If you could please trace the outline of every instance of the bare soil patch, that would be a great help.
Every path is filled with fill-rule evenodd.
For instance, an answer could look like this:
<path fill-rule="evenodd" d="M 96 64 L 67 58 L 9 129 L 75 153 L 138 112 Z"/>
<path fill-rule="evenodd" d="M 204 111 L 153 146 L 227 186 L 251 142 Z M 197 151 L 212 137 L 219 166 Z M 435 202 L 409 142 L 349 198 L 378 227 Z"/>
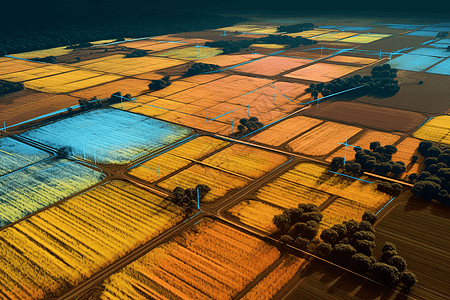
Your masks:
<path fill-rule="evenodd" d="M 419 47 L 422 43 L 432 39 L 431 37 L 421 37 L 405 35 L 399 35 L 397 36 L 392 36 L 367 44 L 363 44 L 357 49 L 364 50 L 370 50 L 377 51 L 381 50 L 384 52 L 396 51 L 404 48 L 411 47 Z"/>

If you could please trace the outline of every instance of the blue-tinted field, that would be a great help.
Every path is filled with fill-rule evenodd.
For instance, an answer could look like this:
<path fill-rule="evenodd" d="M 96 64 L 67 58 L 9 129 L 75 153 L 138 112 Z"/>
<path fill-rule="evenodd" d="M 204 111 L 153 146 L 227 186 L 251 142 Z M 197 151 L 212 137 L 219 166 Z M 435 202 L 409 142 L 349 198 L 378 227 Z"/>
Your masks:
<path fill-rule="evenodd" d="M 442 60 L 442 58 L 432 57 L 428 56 L 410 55 L 403 55 L 391 60 L 390 63 L 391 67 L 396 68 L 401 70 L 416 71 L 421 71 L 425 69 Z"/>
<path fill-rule="evenodd" d="M 421 36 L 436 37 L 438 33 L 438 32 L 431 31 L 427 31 L 419 30 L 420 31 L 416 31 L 408 33 L 405 35 L 417 36 Z"/>
<path fill-rule="evenodd" d="M 428 70 L 427 73 L 432 73 L 446 75 L 450 75 L 450 59 L 446 59 L 437 65 Z"/>
<path fill-rule="evenodd" d="M 72 155 L 102 164 L 123 164 L 134 160 L 175 142 L 191 134 L 192 130 L 184 127 L 159 120 L 124 111 L 109 108 L 90 111 L 28 131 L 20 135 L 56 148 L 69 147 Z"/>
<path fill-rule="evenodd" d="M 444 49 L 428 48 L 419 48 L 407 53 L 409 54 L 428 56 L 432 56 L 445 58 L 446 57 L 450 57 L 450 52 L 448 52 Z"/>

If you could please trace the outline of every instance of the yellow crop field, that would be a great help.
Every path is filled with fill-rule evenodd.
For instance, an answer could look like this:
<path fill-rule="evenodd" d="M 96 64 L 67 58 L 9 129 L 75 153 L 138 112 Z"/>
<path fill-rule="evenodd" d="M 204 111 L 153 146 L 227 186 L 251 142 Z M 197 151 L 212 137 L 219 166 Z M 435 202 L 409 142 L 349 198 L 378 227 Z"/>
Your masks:
<path fill-rule="evenodd" d="M 130 108 L 124 110 L 128 110 L 131 112 L 138 113 L 144 115 L 153 117 L 160 116 L 169 112 L 169 110 L 159 108 L 155 108 L 147 105 L 145 104 L 135 104 L 131 102 L 127 102 L 126 105 Z M 121 108 L 122 107 L 120 103 L 118 103 L 110 106 L 117 108 Z M 124 101 L 123 106 L 125 108 L 126 108 L 125 103 Z"/>
<path fill-rule="evenodd" d="M 299 183 L 286 180 L 282 178 L 277 178 L 272 182 L 258 190 L 256 194 L 257 198 L 266 202 L 282 207 L 286 209 L 298 207 L 298 204 L 306 204 L 311 203 L 317 205 L 318 207 L 328 199 L 330 195 L 321 191 L 305 186 Z"/>
<path fill-rule="evenodd" d="M 343 198 L 336 198 L 330 205 L 324 209 L 323 214 L 323 218 L 320 224 L 320 232 L 324 229 L 330 228 L 335 225 L 352 219 L 357 221 L 361 220 L 362 216 L 365 211 L 371 211 L 376 213 L 378 209 L 376 209 L 372 206 L 367 207 L 366 204 L 356 200 L 351 200 Z"/>
<path fill-rule="evenodd" d="M 377 59 L 366 58 L 360 57 L 355 57 L 343 55 L 336 55 L 338 56 L 333 56 L 329 58 L 326 59 L 326 61 L 338 62 L 349 63 L 354 64 L 365 65 L 373 63 L 377 61 Z"/>
<path fill-rule="evenodd" d="M 447 136 L 450 132 L 450 115 L 442 115 L 433 118 L 424 124 L 417 130 L 413 133 L 413 137 L 426 140 L 443 143 L 450 144 L 450 138 Z"/>
<path fill-rule="evenodd" d="M 16 59 L 11 58 L 7 58 L 7 60 L 0 61 L 0 74 L 1 78 L 6 80 L 9 78 L 14 78 L 11 73 L 20 72 L 28 70 L 33 70 L 36 68 L 44 67 L 48 64 L 42 63 L 38 63 L 32 62 Z"/>
<path fill-rule="evenodd" d="M 366 207 L 370 207 L 374 210 L 379 209 L 391 199 L 391 196 L 382 192 L 376 190 L 376 184 L 373 184 L 335 174 L 328 171 L 326 167 L 311 163 L 300 163 L 291 170 L 280 176 L 280 178 L 309 187 L 331 194 L 361 203 Z M 371 181 L 365 176 L 361 176 L 360 179 Z"/>
<path fill-rule="evenodd" d="M 377 34 L 367 33 L 365 34 L 361 34 L 347 38 L 340 40 L 340 42 L 356 43 L 360 43 L 364 44 L 366 43 L 370 43 L 374 41 L 378 40 L 391 36 L 390 34 Z"/>
<path fill-rule="evenodd" d="M 393 144 L 400 139 L 399 135 L 389 133 L 370 130 L 367 130 L 355 141 L 351 143 L 354 146 L 358 146 L 364 149 L 370 149 L 370 143 L 375 141 L 379 141 L 382 146 L 389 145 Z M 345 153 L 345 149 L 344 146 L 340 146 L 340 148 L 327 158 L 326 161 L 331 162 L 333 157 L 344 157 Z M 353 147 L 347 147 L 346 160 L 355 160 L 355 152 Z M 345 140 L 341 142 L 345 144 Z"/>
<path fill-rule="evenodd" d="M 274 76 L 289 70 L 306 64 L 311 62 L 311 60 L 298 58 L 285 57 L 269 56 L 237 67 L 232 70 L 242 72 L 270 76 Z"/>
<path fill-rule="evenodd" d="M 186 45 L 186 43 L 180 42 L 174 41 L 176 42 L 159 42 L 156 44 L 144 46 L 143 46 L 138 49 L 144 50 L 148 50 L 154 52 L 166 50 L 174 48 L 182 47 Z"/>
<path fill-rule="evenodd" d="M 273 298 L 278 292 L 284 286 L 296 275 L 296 273 L 306 266 L 307 262 L 303 259 L 289 253 L 278 266 L 268 275 L 263 279 L 247 293 L 240 299 L 245 300 L 269 300 Z"/>
<path fill-rule="evenodd" d="M 331 32 L 334 32 L 334 30 L 324 29 L 315 29 L 311 30 L 304 31 L 297 33 L 293 33 L 283 34 L 286 35 L 294 37 L 300 36 L 305 38 L 309 38 L 311 37 L 320 35 Z"/>
<path fill-rule="evenodd" d="M 345 142 L 345 138 L 350 138 L 361 130 L 360 128 L 333 122 L 325 122 L 325 123 L 303 134 L 299 137 L 293 140 L 287 144 L 287 148 L 292 151 L 295 152 L 313 156 L 320 156 L 329 154 L 332 151 L 340 146 L 338 143 Z"/>
<path fill-rule="evenodd" d="M 226 146 L 229 142 L 207 136 L 201 136 L 184 144 L 151 159 L 132 169 L 128 174 L 149 182 L 153 182 L 159 179 L 159 176 L 164 177 L 185 166 L 186 166 L 194 160 L 197 160 L 222 147 Z"/>
<path fill-rule="evenodd" d="M 129 58 L 124 58 L 124 55 L 117 54 L 106 57 L 90 60 L 86 62 L 82 62 L 71 64 L 75 67 L 82 66 L 82 68 L 92 70 L 131 76 L 144 73 L 180 65 L 186 63 L 186 61 L 172 59 L 161 57 L 148 56 Z"/>
<path fill-rule="evenodd" d="M 70 93 L 72 96 L 87 99 L 91 99 L 96 96 L 99 99 L 105 98 L 118 91 L 122 91 L 122 95 L 129 94 L 133 97 L 145 93 L 149 92 L 148 85 L 150 81 L 130 78 L 123 79 L 84 89 L 79 91 Z"/>
<path fill-rule="evenodd" d="M 199 62 L 211 64 L 216 64 L 220 66 L 221 67 L 225 67 L 234 65 L 238 64 L 259 58 L 263 57 L 265 55 L 259 54 L 246 54 L 232 55 L 223 55 L 217 56 L 213 56 L 206 58 L 200 59 L 195 62 Z M 221 74 L 219 73 L 212 73 L 214 74 L 199 75 L 202 76 L 217 74 Z M 185 80 L 187 79 L 182 79 Z"/>
<path fill-rule="evenodd" d="M 187 47 L 185 48 L 177 49 L 155 54 L 156 56 L 160 56 L 178 59 L 187 60 L 196 60 L 213 56 L 220 54 L 224 51 L 218 48 L 206 47 L 198 47 L 200 48 L 192 47 Z"/>
<path fill-rule="evenodd" d="M 289 157 L 257 148 L 248 146 L 241 144 L 235 144 L 201 161 L 204 163 L 210 165 L 236 173 L 253 178 L 253 179 L 258 178 L 287 161 Z"/>
<path fill-rule="evenodd" d="M 247 225 L 267 233 L 272 233 L 278 230 L 273 223 L 272 220 L 274 216 L 283 213 L 283 209 L 277 208 L 264 203 L 259 201 L 249 200 L 245 200 L 234 206 L 227 211 L 232 215 L 238 218 L 243 223 Z"/>
<path fill-rule="evenodd" d="M 113 300 L 124 299 L 122 295 L 127 295 L 127 299 L 212 299 L 219 300 L 232 299 L 261 273 L 276 261 L 280 256 L 280 252 L 274 247 L 256 238 L 252 237 L 219 222 L 207 219 L 201 221 L 192 228 L 171 241 L 157 247 L 109 277 L 102 284 L 102 293 L 99 299 L 108 299 Z"/>
<path fill-rule="evenodd" d="M 401 178 L 404 178 L 410 174 L 419 172 L 419 166 L 423 163 L 424 157 L 418 153 L 417 148 L 421 140 L 409 137 L 407 137 L 403 140 L 396 146 L 398 151 L 392 157 L 392 161 L 403 161 L 406 166 L 406 171 L 402 174 Z M 412 164 L 411 159 L 413 155 L 420 156 L 416 163 Z"/>
<path fill-rule="evenodd" d="M 232 31 L 243 32 L 249 32 L 253 30 L 255 30 L 262 29 L 263 27 L 255 25 L 251 25 L 241 24 L 242 25 L 237 25 L 226 27 L 220 28 L 215 30 L 226 31 L 227 31 L 234 32 Z"/>
<path fill-rule="evenodd" d="M 286 48 L 287 45 L 271 44 L 253 44 L 249 46 L 252 47 L 257 47 L 269 49 L 281 49 Z"/>
<path fill-rule="evenodd" d="M 90 42 L 91 44 L 95 45 L 99 45 L 111 43 L 116 41 L 116 39 L 108 39 L 106 40 L 101 40 Z"/>
<path fill-rule="evenodd" d="M 42 58 L 49 56 L 61 56 L 69 53 L 73 51 L 73 49 L 64 49 L 67 47 L 63 46 L 65 47 L 60 47 L 42 50 L 33 51 L 29 52 L 15 54 L 12 56 L 26 59 L 37 58 L 35 57 Z"/>
<path fill-rule="evenodd" d="M 181 107 L 185 105 L 185 103 L 178 102 L 176 101 L 159 98 L 160 99 L 146 103 L 145 104 L 149 106 L 152 106 L 165 109 L 172 110 L 176 110 Z"/>
<path fill-rule="evenodd" d="M 115 181 L 96 188 L 49 209 L 41 212 L 0 232 L 1 239 L 0 244 L 0 290 L 11 299 L 48 299 L 51 292 L 59 293 L 64 289 L 75 286 L 103 268 L 181 221 L 184 215 L 181 209 L 160 197 L 125 182 Z"/>
<path fill-rule="evenodd" d="M 336 65 L 325 63 L 315 63 L 315 64 L 307 66 L 296 71 L 287 74 L 283 76 L 292 78 L 310 80 L 308 81 L 328 82 L 334 79 L 339 78 L 360 69 L 359 67 L 348 66 L 342 65 Z"/>
<path fill-rule="evenodd" d="M 40 67 L 18 72 L 0 75 L 0 79 L 5 80 L 16 82 L 22 82 L 39 78 L 47 76 L 50 76 L 58 74 L 68 72 L 76 70 L 72 68 L 55 65 L 40 64 L 39 63 Z M 1 66 L 0 64 L 1 69 L 5 69 Z M 37 64 L 36 62 L 32 64 Z"/>
<path fill-rule="evenodd" d="M 169 95 L 177 93 L 181 91 L 189 89 L 198 85 L 199 84 L 182 81 L 175 81 L 170 85 L 160 90 L 154 91 L 148 94 L 148 95 L 158 97 L 165 97 Z"/>
<path fill-rule="evenodd" d="M 204 202 L 213 202 L 224 196 L 233 189 L 242 188 L 250 182 L 248 179 L 234 175 L 209 167 L 196 164 L 157 184 L 159 186 L 167 190 L 172 191 L 178 186 L 185 188 L 193 188 L 199 184 L 204 184 L 210 187 L 211 191 L 201 200 Z"/>
<path fill-rule="evenodd" d="M 129 48 L 133 48 L 140 49 L 140 48 L 152 45 L 160 44 L 159 42 L 152 40 L 146 39 L 142 39 L 144 40 L 133 41 L 122 43 L 121 45 Z"/>
<path fill-rule="evenodd" d="M 323 122 L 321 120 L 312 118 L 304 116 L 297 116 L 283 121 L 253 136 L 250 140 L 257 142 L 274 146 L 279 146 L 288 140 L 296 136 L 305 132 L 311 128 Z"/>
<path fill-rule="evenodd" d="M 310 39 L 318 41 L 334 41 L 349 37 L 353 36 L 358 34 L 359 33 L 347 32 L 330 32 L 332 33 L 328 33 L 313 37 L 310 38 Z"/>

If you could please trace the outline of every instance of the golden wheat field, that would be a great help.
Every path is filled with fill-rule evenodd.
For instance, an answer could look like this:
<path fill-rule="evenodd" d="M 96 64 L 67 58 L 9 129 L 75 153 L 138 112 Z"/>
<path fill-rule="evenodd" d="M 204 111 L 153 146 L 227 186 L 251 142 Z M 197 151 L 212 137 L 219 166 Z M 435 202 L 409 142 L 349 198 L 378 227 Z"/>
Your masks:
<path fill-rule="evenodd" d="M 419 144 L 421 140 L 409 137 L 407 137 L 403 140 L 396 146 L 398 151 L 392 157 L 392 161 L 403 161 L 407 169 L 401 176 L 401 178 L 404 178 L 410 174 L 415 173 L 419 173 L 419 166 L 422 165 L 424 158 L 417 150 Z M 410 162 L 413 155 L 416 155 L 420 158 L 414 163 Z"/>
<path fill-rule="evenodd" d="M 149 193 L 131 184 L 120 181 L 115 181 L 98 187 L 42 212 L 1 231 L 0 264 L 0 288 L 9 299 L 46 299 L 50 292 L 60 292 L 65 288 L 75 286 L 103 268 L 181 221 L 184 214 L 181 209 L 161 197 Z"/>
<path fill-rule="evenodd" d="M 172 240 L 152 250 L 140 258 L 109 277 L 102 284 L 102 294 L 99 299 L 122 300 L 125 294 L 130 299 L 215 299 L 219 300 L 232 299 L 248 284 L 254 280 L 257 276 L 275 262 L 280 256 L 280 252 L 275 247 L 223 224 L 209 219 L 203 219 L 192 228 Z"/>
<path fill-rule="evenodd" d="M 450 116 L 446 115 L 441 115 L 443 116 L 438 116 L 428 121 L 424 124 L 417 130 L 413 133 L 413 137 L 442 143 L 450 144 L 450 138 L 448 134 L 450 133 Z"/>
<path fill-rule="evenodd" d="M 28 63 L 34 65 L 27 69 L 15 72 L 11 72 L 11 70 L 7 70 L 1 63 L 0 65 L 2 70 L 9 72 L 0 76 L 0 79 L 9 81 L 18 82 L 22 82 L 40 78 L 59 74 L 73 71 L 76 69 L 72 68 L 63 66 L 42 64 L 34 63 Z M 23 65 L 23 63 L 15 63 L 14 67 Z"/>
<path fill-rule="evenodd" d="M 264 203 L 259 201 L 251 200 L 245 200 L 234 206 L 230 209 L 228 211 L 230 214 L 238 218 L 243 223 L 247 225 L 267 233 L 274 233 L 277 229 L 273 223 L 272 220 L 275 215 L 281 214 L 284 210 Z"/>

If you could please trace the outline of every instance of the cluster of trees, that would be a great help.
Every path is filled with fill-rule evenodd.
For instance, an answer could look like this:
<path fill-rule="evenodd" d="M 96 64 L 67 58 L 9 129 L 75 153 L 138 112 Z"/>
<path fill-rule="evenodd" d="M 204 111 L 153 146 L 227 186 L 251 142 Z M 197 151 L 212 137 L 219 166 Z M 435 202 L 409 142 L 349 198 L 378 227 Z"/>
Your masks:
<path fill-rule="evenodd" d="M 240 125 L 238 125 L 239 134 L 240 133 L 242 133 L 248 130 L 248 131 L 252 131 L 260 128 L 264 126 L 265 125 L 261 122 L 259 120 L 257 117 L 251 117 L 249 118 L 241 118 L 239 121 Z"/>
<path fill-rule="evenodd" d="M 299 24 L 278 26 L 277 29 L 278 32 L 294 33 L 301 32 L 307 30 L 311 30 L 314 28 L 314 24 L 312 23 L 301 23 Z"/>
<path fill-rule="evenodd" d="M 0 80 L 0 96 L 2 95 L 11 93 L 19 91 L 24 89 L 24 87 L 23 83 L 19 82 L 15 83 L 16 82 L 11 82 L 3 80 Z"/>
<path fill-rule="evenodd" d="M 38 58 L 40 57 L 30 58 L 30 60 L 35 61 L 37 61 L 49 63 L 58 63 L 58 61 L 57 57 L 53 56 L 46 56 L 48 57 Z"/>
<path fill-rule="evenodd" d="M 299 204 L 297 208 L 293 208 L 286 210 L 281 214 L 273 217 L 273 223 L 277 228 L 281 234 L 280 239 L 281 242 L 297 247 L 304 250 L 308 250 L 318 244 L 319 240 L 316 238 L 319 228 L 319 224 L 323 217 L 322 214 L 316 205 L 312 204 Z"/>
<path fill-rule="evenodd" d="M 150 84 L 148 84 L 148 88 L 151 90 L 159 90 L 171 85 L 170 78 L 170 76 L 168 75 L 158 80 L 152 80 Z"/>
<path fill-rule="evenodd" d="M 397 93 L 400 89 L 398 81 L 393 79 L 397 76 L 398 69 L 391 68 L 389 64 L 385 64 L 380 66 L 375 66 L 371 71 L 371 76 L 367 76 L 361 77 L 361 75 L 357 74 L 353 76 L 341 79 L 339 78 L 332 80 L 329 84 L 320 83 L 316 85 L 312 84 L 304 90 L 316 99 L 319 92 L 324 96 L 342 91 L 363 85 L 366 87 L 361 89 L 363 93 L 384 96 L 391 96 Z"/>
<path fill-rule="evenodd" d="M 147 56 L 147 51 L 139 49 L 137 49 L 132 52 L 126 55 L 125 58 L 140 57 Z"/>
<path fill-rule="evenodd" d="M 170 199 L 178 205 L 185 208 L 190 207 L 197 207 L 197 196 L 199 200 L 203 199 L 206 194 L 211 190 L 208 186 L 203 184 L 199 184 L 194 188 L 189 188 L 185 189 L 181 187 L 177 186 L 173 191 L 173 195 L 174 197 Z"/>
<path fill-rule="evenodd" d="M 443 204 L 450 205 L 450 148 L 433 143 L 429 141 L 422 141 L 417 148 L 418 152 L 425 158 L 423 162 L 425 169 L 421 172 L 419 174 L 415 173 L 409 175 L 409 180 L 415 183 L 411 191 L 414 195 L 425 201 L 431 201 L 433 198 Z"/>
<path fill-rule="evenodd" d="M 410 290 L 412 286 L 417 283 L 417 279 L 414 274 L 407 270 L 407 264 L 404 258 L 398 255 L 395 245 L 391 243 L 386 242 L 382 249 L 383 254 L 380 261 L 373 257 L 373 251 L 376 246 L 375 241 L 375 229 L 372 227 L 377 220 L 377 215 L 371 212 L 367 211 L 362 215 L 362 221 L 358 222 L 354 220 L 345 221 L 341 224 L 337 224 L 330 228 L 323 230 L 319 237 L 324 241 L 315 248 L 315 253 L 319 256 L 329 260 L 364 276 L 368 276 L 376 281 L 386 285 L 392 286 L 402 282 L 405 290 Z"/>
<path fill-rule="evenodd" d="M 204 63 L 198 62 L 200 63 L 194 63 L 188 70 L 186 75 L 189 76 L 200 74 L 200 73 L 215 70 L 220 68 L 220 66 L 219 65 L 213 64 Z"/>
<path fill-rule="evenodd" d="M 233 41 L 223 41 L 205 42 L 204 46 L 213 47 L 221 47 L 224 54 L 238 52 L 243 49 L 248 48 L 250 45 L 259 43 L 262 44 L 268 43 L 273 44 L 289 45 L 290 48 L 298 47 L 302 45 L 312 45 L 317 43 L 317 41 L 312 40 L 301 37 L 293 37 L 285 35 L 270 35 L 266 37 L 253 39 L 249 40 Z"/>
<path fill-rule="evenodd" d="M 82 42 L 82 43 L 70 45 L 64 48 L 67 49 L 73 49 L 88 48 L 92 46 L 93 46 L 93 44 L 89 42 Z"/>

